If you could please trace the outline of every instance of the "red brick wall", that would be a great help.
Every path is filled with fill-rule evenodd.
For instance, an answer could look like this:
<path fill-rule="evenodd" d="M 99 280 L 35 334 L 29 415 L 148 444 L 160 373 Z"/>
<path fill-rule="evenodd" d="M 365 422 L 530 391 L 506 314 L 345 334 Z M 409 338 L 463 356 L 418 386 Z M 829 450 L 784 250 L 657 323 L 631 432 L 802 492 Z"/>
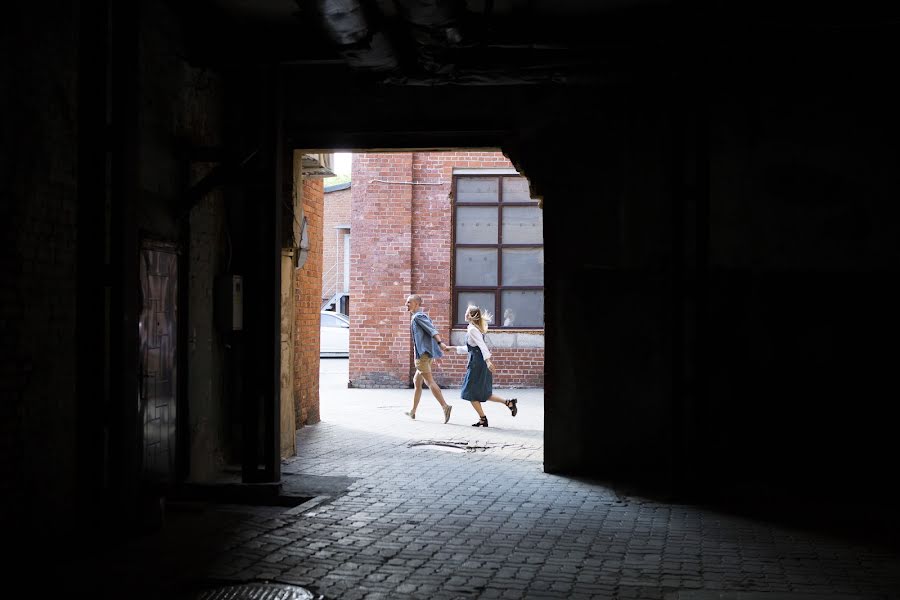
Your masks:
<path fill-rule="evenodd" d="M 324 196 L 322 179 L 303 179 L 301 184 L 303 211 L 308 221 L 309 253 L 304 265 L 294 276 L 295 295 L 294 370 L 294 394 L 296 405 L 296 428 L 319 422 L 320 418 L 319 411 L 320 317 L 323 247 L 323 220 Z"/>
<path fill-rule="evenodd" d="M 493 377 L 494 386 L 498 388 L 521 388 L 525 387 L 544 388 L 544 348 L 491 348 L 495 369 Z M 465 371 L 467 356 L 452 354 L 437 362 L 443 363 L 443 369 L 450 381 L 447 385 L 439 384 L 443 387 L 460 387 Z M 487 336 L 487 342 L 490 348 L 491 330 Z"/>
<path fill-rule="evenodd" d="M 339 225 L 349 225 L 351 221 L 351 198 L 352 190 L 349 188 L 325 193 L 324 199 L 323 264 L 322 299 L 327 300 L 342 284 L 344 277 L 344 239 L 349 231 L 334 229 Z"/>
<path fill-rule="evenodd" d="M 391 387 L 411 385 L 412 365 L 408 317 L 404 305 L 406 294 L 417 293 L 423 297 L 425 309 L 445 340 L 449 340 L 451 319 L 452 207 L 450 196 L 454 168 L 512 168 L 511 163 L 499 152 L 458 151 L 393 154 L 355 154 L 353 160 L 351 294 L 350 378 L 352 387 Z M 496 366 L 495 383 L 498 387 L 542 387 L 544 350 L 540 348 L 494 348 Z M 464 376 L 466 356 L 453 354 L 435 362 L 435 377 L 441 387 L 459 387 Z"/>
<path fill-rule="evenodd" d="M 352 161 L 351 277 L 350 387 L 405 387 L 409 382 L 410 352 L 407 315 L 405 309 L 405 297 L 410 291 L 411 265 L 411 216 L 412 186 L 388 183 L 383 181 L 407 181 L 412 173 L 412 153 L 380 153 L 376 154 L 355 154 Z"/>

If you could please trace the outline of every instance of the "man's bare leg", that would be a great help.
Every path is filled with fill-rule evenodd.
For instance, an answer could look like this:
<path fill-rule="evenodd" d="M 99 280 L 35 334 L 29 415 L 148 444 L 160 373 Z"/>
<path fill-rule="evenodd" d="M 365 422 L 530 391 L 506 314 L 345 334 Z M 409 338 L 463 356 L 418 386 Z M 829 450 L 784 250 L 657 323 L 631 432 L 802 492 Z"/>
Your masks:
<path fill-rule="evenodd" d="M 423 374 L 424 380 L 428 387 L 431 392 L 438 401 L 442 408 L 447 406 L 441 391 L 440 387 L 435 382 L 432 373 Z"/>
<path fill-rule="evenodd" d="M 414 377 L 414 397 L 412 410 L 406 413 L 410 418 L 415 419 L 416 412 L 422 393 L 422 386 L 424 378 L 423 374 L 417 370 Z"/>
<path fill-rule="evenodd" d="M 423 374 L 425 382 L 430 390 L 441 406 L 445 417 L 445 423 L 449 422 L 450 412 L 453 409 L 445 401 L 441 390 L 435 381 L 431 373 Z"/>

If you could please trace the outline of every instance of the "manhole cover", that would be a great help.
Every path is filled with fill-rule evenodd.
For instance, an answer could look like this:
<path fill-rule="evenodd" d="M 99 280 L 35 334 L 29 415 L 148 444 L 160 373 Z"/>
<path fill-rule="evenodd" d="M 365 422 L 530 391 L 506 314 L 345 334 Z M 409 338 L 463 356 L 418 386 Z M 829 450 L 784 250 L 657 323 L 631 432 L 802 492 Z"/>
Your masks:
<path fill-rule="evenodd" d="M 412 443 L 409 447 L 420 449 L 440 450 L 441 451 L 461 453 L 465 453 L 466 451 L 465 445 L 460 445 L 451 443 L 429 442 L 420 442 L 418 443 Z"/>
<path fill-rule="evenodd" d="M 322 597 L 315 595 L 304 588 L 292 585 L 260 582 L 235 585 L 216 588 L 204 591 L 197 600 L 315 600 Z"/>

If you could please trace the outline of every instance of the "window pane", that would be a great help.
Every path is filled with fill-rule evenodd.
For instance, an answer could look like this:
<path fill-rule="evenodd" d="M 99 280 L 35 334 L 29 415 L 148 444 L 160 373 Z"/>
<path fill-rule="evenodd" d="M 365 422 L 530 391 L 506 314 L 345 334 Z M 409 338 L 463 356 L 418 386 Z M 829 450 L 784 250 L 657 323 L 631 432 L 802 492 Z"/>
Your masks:
<path fill-rule="evenodd" d="M 504 313 L 502 318 L 495 319 L 500 324 L 511 323 L 505 326 L 518 327 L 544 327 L 544 296 L 542 291 L 506 291 L 501 293 L 501 301 Z"/>
<path fill-rule="evenodd" d="M 497 207 L 458 207 L 456 213 L 456 242 L 460 244 L 496 244 L 498 240 L 497 229 L 498 211 Z"/>
<path fill-rule="evenodd" d="M 503 177 L 503 202 L 537 202 L 530 197 L 528 180 L 523 177 Z"/>
<path fill-rule="evenodd" d="M 497 203 L 499 200 L 499 183 L 497 177 L 457 177 L 456 198 L 457 202 L 468 202 Z"/>
<path fill-rule="evenodd" d="M 502 238 L 504 244 L 536 243 L 541 244 L 543 240 L 542 235 L 543 228 L 542 217 L 542 209 L 536 207 L 508 207 L 503 209 L 503 221 Z"/>
<path fill-rule="evenodd" d="M 490 312 L 493 316 L 495 303 L 495 294 L 486 292 L 461 292 L 457 294 L 458 300 L 458 307 L 456 323 L 465 323 L 464 315 L 468 305 L 472 304 Z"/>
<path fill-rule="evenodd" d="M 543 248 L 503 249 L 503 286 L 515 285 L 524 286 L 543 286 Z"/>
<path fill-rule="evenodd" d="M 482 249 L 458 248 L 456 252 L 456 285 L 477 287 L 497 285 L 497 249 Z"/>

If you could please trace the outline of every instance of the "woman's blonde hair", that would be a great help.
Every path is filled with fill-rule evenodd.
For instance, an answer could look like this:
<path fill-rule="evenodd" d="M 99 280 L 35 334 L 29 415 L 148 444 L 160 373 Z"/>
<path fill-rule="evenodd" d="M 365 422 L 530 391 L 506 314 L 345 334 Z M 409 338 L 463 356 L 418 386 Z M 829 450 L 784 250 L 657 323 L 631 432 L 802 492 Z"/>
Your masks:
<path fill-rule="evenodd" d="M 484 311 L 475 305 L 469 305 L 466 310 L 466 319 L 471 321 L 482 333 L 486 333 L 488 329 L 488 323 L 492 320 L 492 316 L 488 311 Z"/>

